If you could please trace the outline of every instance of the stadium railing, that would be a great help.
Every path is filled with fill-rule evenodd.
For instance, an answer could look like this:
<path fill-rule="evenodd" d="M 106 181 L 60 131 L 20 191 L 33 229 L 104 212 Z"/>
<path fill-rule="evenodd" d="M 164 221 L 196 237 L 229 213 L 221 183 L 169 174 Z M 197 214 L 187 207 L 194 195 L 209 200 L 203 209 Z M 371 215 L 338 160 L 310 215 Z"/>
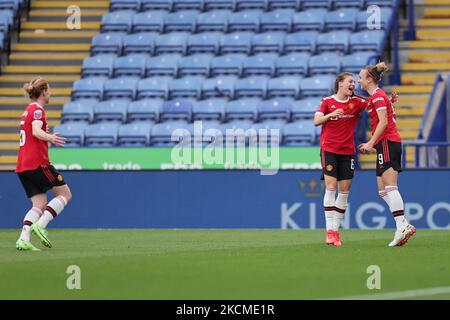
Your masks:
<path fill-rule="evenodd" d="M 414 148 L 415 157 L 414 164 L 414 168 L 419 169 L 430 169 L 434 168 L 445 169 L 450 169 L 450 142 L 446 141 L 433 142 L 415 141 L 403 141 L 402 158 L 402 168 L 408 168 L 408 162 L 406 161 L 407 151 L 410 148 Z"/>

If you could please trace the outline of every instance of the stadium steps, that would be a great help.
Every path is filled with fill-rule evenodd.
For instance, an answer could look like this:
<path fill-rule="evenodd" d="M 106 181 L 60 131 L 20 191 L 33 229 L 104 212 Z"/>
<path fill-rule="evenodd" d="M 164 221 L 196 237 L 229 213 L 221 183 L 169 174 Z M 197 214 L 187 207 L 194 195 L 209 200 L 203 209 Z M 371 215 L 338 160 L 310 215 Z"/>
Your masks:
<path fill-rule="evenodd" d="M 22 22 L 18 42 L 13 39 L 9 64 L 4 66 L 0 78 L 0 170 L 9 170 L 14 169 L 17 155 L 19 120 L 28 101 L 24 96 L 22 88 L 23 84 L 38 76 L 44 77 L 50 81 L 52 95 L 50 103 L 46 108 L 46 113 L 51 128 L 59 124 L 63 105 L 70 100 L 73 82 L 79 79 L 83 59 L 89 56 L 90 44 L 93 36 L 99 33 L 101 19 L 103 15 L 109 11 L 109 1 L 90 1 L 36 0 L 31 3 L 31 9 L 27 19 Z M 80 29 L 70 29 L 66 22 L 71 14 L 66 11 L 69 6 L 78 6 L 81 10 L 81 20 Z"/>

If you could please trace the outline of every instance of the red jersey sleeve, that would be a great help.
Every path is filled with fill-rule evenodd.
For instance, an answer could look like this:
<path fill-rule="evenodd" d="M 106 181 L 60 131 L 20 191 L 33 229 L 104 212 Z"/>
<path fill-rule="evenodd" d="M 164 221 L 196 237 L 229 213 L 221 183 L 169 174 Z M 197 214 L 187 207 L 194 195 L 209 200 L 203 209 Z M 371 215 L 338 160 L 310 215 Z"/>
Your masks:
<path fill-rule="evenodd" d="M 322 99 L 318 108 L 316 111 L 316 113 L 318 113 L 324 115 L 326 114 L 327 108 L 327 100 L 323 99 Z"/>
<path fill-rule="evenodd" d="M 41 108 L 34 106 L 30 108 L 28 116 L 32 124 L 35 121 L 40 121 L 44 123 L 45 121 L 45 110 L 44 110 Z"/>
<path fill-rule="evenodd" d="M 372 103 L 376 111 L 383 110 L 383 109 L 387 109 L 387 105 L 388 105 L 385 100 L 381 95 L 375 95 L 372 100 Z"/>

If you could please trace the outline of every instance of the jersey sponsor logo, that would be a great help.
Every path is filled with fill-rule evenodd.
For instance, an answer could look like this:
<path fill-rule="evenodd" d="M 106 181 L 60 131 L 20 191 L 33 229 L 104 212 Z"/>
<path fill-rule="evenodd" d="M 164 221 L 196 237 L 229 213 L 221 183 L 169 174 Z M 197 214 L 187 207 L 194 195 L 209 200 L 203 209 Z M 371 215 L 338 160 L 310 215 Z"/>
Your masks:
<path fill-rule="evenodd" d="M 330 164 L 329 163 L 326 167 L 326 169 L 329 173 L 330 172 L 333 170 L 333 166 Z"/>
<path fill-rule="evenodd" d="M 372 101 L 374 103 L 378 101 L 383 101 L 385 100 L 381 97 L 377 98 Z"/>
<path fill-rule="evenodd" d="M 34 110 L 33 118 L 36 120 L 41 120 L 42 118 L 42 111 L 40 110 L 36 110 L 35 112 Z"/>

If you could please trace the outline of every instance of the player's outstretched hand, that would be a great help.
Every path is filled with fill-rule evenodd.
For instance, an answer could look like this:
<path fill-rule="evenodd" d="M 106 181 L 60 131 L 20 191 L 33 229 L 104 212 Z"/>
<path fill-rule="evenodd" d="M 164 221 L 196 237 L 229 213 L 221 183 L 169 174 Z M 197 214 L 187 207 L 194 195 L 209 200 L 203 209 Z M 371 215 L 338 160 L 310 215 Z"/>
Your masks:
<path fill-rule="evenodd" d="M 395 91 L 392 92 L 391 101 L 392 103 L 396 103 L 398 100 L 398 93 Z"/>
<path fill-rule="evenodd" d="M 62 137 L 60 137 L 58 133 L 55 133 L 50 136 L 52 137 L 50 141 L 54 146 L 60 147 L 64 146 L 66 142 L 66 138 Z"/>

